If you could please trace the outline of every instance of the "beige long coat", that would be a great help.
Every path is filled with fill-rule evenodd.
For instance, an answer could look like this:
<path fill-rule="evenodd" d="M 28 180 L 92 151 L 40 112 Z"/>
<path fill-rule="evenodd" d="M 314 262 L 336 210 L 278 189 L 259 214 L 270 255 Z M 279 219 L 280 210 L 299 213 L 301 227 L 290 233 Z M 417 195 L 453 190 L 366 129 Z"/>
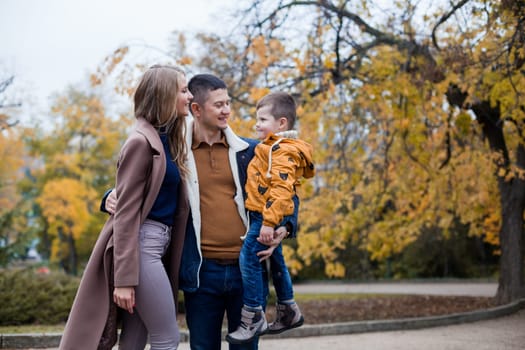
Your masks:
<path fill-rule="evenodd" d="M 144 119 L 138 118 L 135 129 L 128 138 L 121 150 L 118 163 L 116 192 L 118 196 L 116 213 L 110 217 L 104 226 L 95 245 L 85 270 L 62 337 L 59 350 L 79 350 L 110 349 L 115 340 L 112 335 L 116 334 L 116 306 L 112 301 L 113 286 L 134 286 L 138 285 L 139 263 L 139 228 L 146 218 L 158 194 L 166 170 L 166 158 L 163 146 L 156 130 Z M 163 260 L 171 282 L 174 299 L 177 301 L 178 286 L 178 275 L 186 225 L 189 214 L 186 186 L 181 184 L 170 246 Z M 109 345 L 99 347 L 102 338 Z"/>

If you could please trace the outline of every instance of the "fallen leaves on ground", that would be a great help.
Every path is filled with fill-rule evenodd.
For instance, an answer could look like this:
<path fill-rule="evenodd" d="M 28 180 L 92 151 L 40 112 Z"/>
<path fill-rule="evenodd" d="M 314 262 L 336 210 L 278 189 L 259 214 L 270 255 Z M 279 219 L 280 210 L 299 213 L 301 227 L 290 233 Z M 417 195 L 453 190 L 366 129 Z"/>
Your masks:
<path fill-rule="evenodd" d="M 408 295 L 401 296 L 383 296 L 353 299 L 344 298 L 301 301 L 299 305 L 304 316 L 306 324 L 316 324 L 370 320 L 379 320 L 444 315 L 479 310 L 496 306 L 494 298 L 484 297 L 450 296 Z M 275 317 L 275 306 L 268 306 L 267 317 L 271 322 Z"/>

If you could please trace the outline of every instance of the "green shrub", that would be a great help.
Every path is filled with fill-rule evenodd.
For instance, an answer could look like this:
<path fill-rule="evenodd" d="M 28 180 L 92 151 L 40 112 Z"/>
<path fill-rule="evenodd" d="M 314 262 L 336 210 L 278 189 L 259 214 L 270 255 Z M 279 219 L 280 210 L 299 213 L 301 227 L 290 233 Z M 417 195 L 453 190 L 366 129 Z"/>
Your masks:
<path fill-rule="evenodd" d="M 0 308 L 0 325 L 4 326 L 11 325 L 36 324 L 56 324 L 66 321 L 79 283 L 79 279 L 74 277 L 68 276 L 62 273 L 54 272 L 47 274 L 38 273 L 34 270 L 30 269 L 22 270 L 0 270 L 0 298 L 2 305 Z"/>

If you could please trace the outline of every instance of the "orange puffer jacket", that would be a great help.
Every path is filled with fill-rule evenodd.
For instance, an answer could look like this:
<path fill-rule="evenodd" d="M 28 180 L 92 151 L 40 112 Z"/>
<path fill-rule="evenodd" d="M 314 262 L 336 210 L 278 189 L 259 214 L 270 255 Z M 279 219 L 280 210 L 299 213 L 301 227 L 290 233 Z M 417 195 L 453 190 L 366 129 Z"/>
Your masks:
<path fill-rule="evenodd" d="M 297 132 L 292 130 L 276 134 L 271 134 L 261 143 L 257 145 L 254 157 L 249 164 L 246 185 L 247 199 L 244 206 L 249 210 L 260 212 L 263 216 L 263 225 L 274 227 L 278 225 L 286 215 L 292 215 L 294 211 L 294 203 L 292 199 L 295 194 L 295 189 L 300 183 L 301 177 L 310 178 L 314 176 L 313 149 L 310 144 L 297 138 Z"/>

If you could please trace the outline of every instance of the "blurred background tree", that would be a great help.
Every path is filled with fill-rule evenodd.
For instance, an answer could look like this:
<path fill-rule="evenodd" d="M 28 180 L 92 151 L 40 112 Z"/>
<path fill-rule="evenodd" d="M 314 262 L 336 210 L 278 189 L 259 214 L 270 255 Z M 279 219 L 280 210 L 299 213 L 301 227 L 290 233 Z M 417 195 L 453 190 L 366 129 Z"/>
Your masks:
<path fill-rule="evenodd" d="M 21 169 L 24 164 L 25 153 L 21 137 L 22 131 L 17 127 L 18 121 L 15 116 L 14 110 L 21 104 L 12 98 L 12 94 L 8 94 L 14 80 L 14 76 L 5 76 L 0 79 L 0 155 L 2 160 L 0 163 L 0 266 L 4 266 L 11 260 L 25 256 L 32 237 L 25 228 L 26 221 L 22 214 L 24 204 L 22 196 L 18 192 L 16 186 L 17 182 L 22 178 L 23 174 Z"/>
<path fill-rule="evenodd" d="M 28 177 L 20 184 L 21 191 L 30 197 L 35 205 L 32 209 L 32 218 L 40 239 L 39 250 L 44 257 L 53 263 L 57 263 L 68 273 L 77 274 L 80 262 L 86 261 L 107 217 L 99 211 L 100 199 L 104 191 L 114 186 L 114 180 L 118 151 L 132 120 L 129 116 L 109 116 L 99 97 L 71 88 L 63 95 L 57 97 L 52 109 L 53 122 L 45 128 L 33 128 L 31 137 L 25 139 L 31 157 L 39 160 L 40 166 L 33 166 Z"/>

